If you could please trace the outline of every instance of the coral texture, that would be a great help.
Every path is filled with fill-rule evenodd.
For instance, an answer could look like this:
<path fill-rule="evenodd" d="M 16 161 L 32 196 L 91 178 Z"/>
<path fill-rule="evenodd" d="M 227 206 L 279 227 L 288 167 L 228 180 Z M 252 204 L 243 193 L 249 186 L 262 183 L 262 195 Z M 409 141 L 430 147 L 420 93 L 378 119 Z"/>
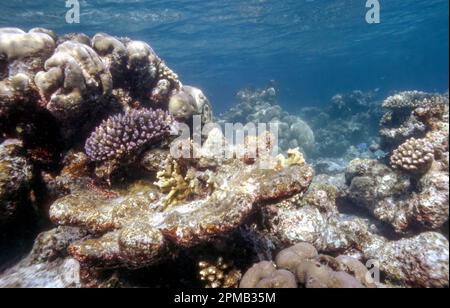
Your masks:
<path fill-rule="evenodd" d="M 294 245 L 299 242 L 307 242 L 323 253 L 341 254 L 348 256 L 353 256 L 360 260 L 373 260 L 378 262 L 380 273 L 385 276 L 384 283 L 390 286 L 417 287 L 437 286 L 444 287 L 449 286 L 448 267 L 448 241 L 442 234 L 435 232 L 427 232 L 395 241 L 388 238 L 377 228 L 375 221 L 354 217 L 339 213 L 333 193 L 328 192 L 322 187 L 312 186 L 313 190 L 305 195 L 304 199 L 293 198 L 282 202 L 273 207 L 268 207 L 265 213 L 271 234 L 282 241 L 285 245 Z M 284 252 L 275 259 L 285 268 L 292 269 L 297 264 L 289 260 L 289 256 L 302 255 L 295 251 L 299 249 L 290 248 L 294 251 Z M 349 265 L 348 258 L 340 257 L 340 261 L 348 266 L 357 279 L 361 279 L 361 273 L 355 273 L 358 268 L 362 270 L 361 263 Z M 315 255 L 314 250 L 309 249 L 309 255 Z M 308 194 L 318 195 L 314 199 Z M 408 266 L 412 264 L 421 264 L 421 266 Z M 320 286 L 325 287 L 328 280 L 325 280 L 325 284 Z M 306 200 L 316 200 L 315 202 Z"/>
<path fill-rule="evenodd" d="M 216 261 L 212 263 L 207 261 L 200 261 L 198 265 L 199 269 L 199 274 L 200 280 L 204 282 L 206 288 L 236 288 L 242 276 L 241 272 L 234 267 L 232 263 L 226 261 L 220 256 Z"/>
<path fill-rule="evenodd" d="M 383 107 L 390 110 L 384 114 L 380 122 L 380 129 L 381 145 L 385 150 L 389 152 L 410 138 L 423 138 L 430 131 L 436 129 L 436 123 L 442 121 L 448 108 L 448 95 L 431 94 L 417 91 L 409 91 L 399 93 L 393 96 L 388 97 L 383 103 Z"/>
<path fill-rule="evenodd" d="M 32 167 L 29 161 L 24 157 L 23 152 L 24 151 L 22 143 L 18 140 L 7 140 L 0 144 L 0 227 L 14 219 L 20 210 L 29 207 L 31 210 L 31 202 L 29 198 L 31 182 L 33 178 Z"/>
<path fill-rule="evenodd" d="M 396 149 L 394 151 L 391 157 L 391 164 L 393 168 L 398 168 L 407 171 L 412 172 L 416 172 L 425 173 L 431 166 L 434 159 L 434 149 L 432 144 L 427 138 L 419 139 L 411 138 L 401 145 Z"/>
<path fill-rule="evenodd" d="M 67 41 L 57 47 L 54 54 L 45 62 L 45 70 L 36 74 L 35 82 L 40 92 L 46 109 L 64 125 L 69 125 L 71 130 L 75 129 L 72 125 L 80 126 L 76 123 L 79 118 L 97 111 L 102 106 L 102 102 L 110 96 L 113 87 L 111 75 L 95 51 L 87 45 L 74 41 Z"/>
<path fill-rule="evenodd" d="M 275 259 L 275 264 L 265 261 L 256 264 L 248 270 L 242 279 L 240 286 L 242 288 L 296 288 L 300 285 L 309 288 L 354 288 L 373 287 L 375 286 L 368 274 L 368 271 L 363 264 L 356 259 L 346 256 L 340 256 L 335 258 L 325 255 L 319 255 L 316 249 L 311 245 L 307 243 L 300 243 L 279 252 Z"/>
<path fill-rule="evenodd" d="M 381 163 L 373 160 L 353 160 L 349 166 L 346 174 L 347 182 L 349 186 L 345 196 L 354 205 L 368 209 L 375 217 L 392 225 L 397 232 L 404 232 L 414 226 L 424 228 L 439 229 L 448 219 L 449 210 L 447 205 L 449 196 L 447 187 L 448 177 L 445 172 L 440 170 L 439 165 L 435 164 L 421 180 L 418 184 L 411 180 L 408 175 L 399 174 Z M 409 193 L 405 197 L 405 191 Z"/>
<path fill-rule="evenodd" d="M 220 167 L 213 176 L 217 189 L 206 197 L 186 202 L 161 212 L 164 207 L 162 203 L 163 197 L 151 185 L 129 189 L 128 193 L 116 192 L 117 197 L 103 198 L 96 193 L 85 189 L 58 200 L 51 206 L 50 215 L 54 222 L 63 225 L 76 225 L 99 236 L 92 239 L 74 243 L 69 247 L 70 254 L 82 263 L 105 267 L 116 266 L 143 267 L 170 256 L 167 250 L 169 241 L 179 247 L 190 247 L 213 240 L 217 236 L 225 235 L 242 225 L 249 216 L 264 202 L 270 200 L 277 200 L 304 192 L 312 179 L 313 173 L 309 166 L 292 165 L 280 171 L 259 169 L 254 166 L 248 166 L 235 159 L 232 163 Z"/>
<path fill-rule="evenodd" d="M 132 110 L 123 114 L 113 116 L 102 122 L 91 135 L 86 142 L 85 149 L 88 156 L 95 161 L 122 161 L 128 157 L 136 155 L 146 147 L 159 142 L 170 134 L 171 126 L 174 120 L 170 114 L 161 110 L 153 110 L 143 109 L 141 110 Z"/>

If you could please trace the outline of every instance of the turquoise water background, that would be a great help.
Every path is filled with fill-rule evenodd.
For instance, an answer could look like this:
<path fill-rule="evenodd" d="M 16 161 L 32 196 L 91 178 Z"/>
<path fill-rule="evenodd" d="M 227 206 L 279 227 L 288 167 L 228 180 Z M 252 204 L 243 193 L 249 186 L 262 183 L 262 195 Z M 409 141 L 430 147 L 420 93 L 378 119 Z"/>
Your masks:
<path fill-rule="evenodd" d="M 378 89 L 382 95 L 395 90 L 415 89 L 429 91 L 448 91 L 449 21 L 449 0 L 381 0 L 381 23 L 369 25 L 365 19 L 367 9 L 365 0 L 220 0 L 207 1 L 203 0 L 155 1 L 147 0 L 87 0 L 79 1 L 81 8 L 81 24 L 67 24 L 65 20 L 66 9 L 64 0 L 18 0 L 12 1 L 0 0 L 0 27 L 11 26 L 27 29 L 38 26 L 52 29 L 60 34 L 70 32 L 84 32 L 90 35 L 101 32 L 147 41 L 157 52 L 181 77 L 184 83 L 198 86 L 204 89 L 217 111 L 223 111 L 233 103 L 236 91 L 246 86 L 263 86 L 270 80 L 276 80 L 280 90 L 280 101 L 285 108 L 294 112 L 299 106 L 326 104 L 332 95 L 357 89 L 367 90 Z"/>

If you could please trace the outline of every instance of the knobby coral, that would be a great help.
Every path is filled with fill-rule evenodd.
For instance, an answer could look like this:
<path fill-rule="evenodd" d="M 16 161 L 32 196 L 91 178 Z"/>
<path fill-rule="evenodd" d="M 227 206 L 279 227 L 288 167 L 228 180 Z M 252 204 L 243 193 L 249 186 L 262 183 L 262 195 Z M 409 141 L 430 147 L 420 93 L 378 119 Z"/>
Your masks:
<path fill-rule="evenodd" d="M 204 283 L 206 288 L 236 288 L 242 276 L 241 272 L 233 266 L 233 262 L 226 262 L 223 257 L 219 257 L 215 262 L 203 261 L 198 262 L 199 272 L 199 276 L 200 280 Z"/>
<path fill-rule="evenodd" d="M 391 157 L 391 164 L 393 168 L 396 168 L 411 172 L 417 172 L 424 173 L 430 168 L 432 163 L 434 159 L 434 150 L 433 145 L 427 138 L 419 139 L 411 138 L 397 148 L 393 153 Z"/>
<path fill-rule="evenodd" d="M 244 276 L 240 284 L 240 288 L 262 288 L 266 287 L 279 288 L 295 288 L 301 285 L 307 288 L 353 288 L 374 287 L 374 283 L 367 274 L 368 272 L 364 265 L 357 260 L 347 256 L 340 256 L 336 258 L 325 255 L 319 255 L 316 249 L 311 244 L 305 243 L 300 243 L 279 252 L 275 259 L 275 264 L 265 261 L 259 263 L 250 268 Z"/>

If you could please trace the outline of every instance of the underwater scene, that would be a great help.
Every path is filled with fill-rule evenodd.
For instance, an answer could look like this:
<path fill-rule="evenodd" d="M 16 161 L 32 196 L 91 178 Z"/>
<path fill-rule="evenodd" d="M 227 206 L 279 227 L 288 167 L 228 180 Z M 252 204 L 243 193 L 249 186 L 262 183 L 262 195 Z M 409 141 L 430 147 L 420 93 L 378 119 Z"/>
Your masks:
<path fill-rule="evenodd" d="M 0 288 L 128 288 L 237 289 L 354 288 L 449 288 L 449 0 L 167 0 L 0 0 Z M 171 297 L 171 302 L 208 304 L 208 297 L 197 297 L 193 291 Z M 235 302 L 275 302 L 275 293 L 260 293 L 254 297 L 236 296 L 229 299 Z"/>

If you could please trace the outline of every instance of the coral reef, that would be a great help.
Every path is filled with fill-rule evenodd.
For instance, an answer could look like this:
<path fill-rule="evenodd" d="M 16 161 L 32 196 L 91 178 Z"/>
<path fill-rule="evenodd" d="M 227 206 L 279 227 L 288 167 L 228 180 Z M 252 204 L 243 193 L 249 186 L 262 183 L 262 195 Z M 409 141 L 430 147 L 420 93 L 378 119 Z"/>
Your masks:
<path fill-rule="evenodd" d="M 414 287 L 438 287 L 440 288 L 449 286 L 449 242 L 445 237 L 437 233 L 429 232 L 420 234 L 412 238 L 407 238 L 397 241 L 390 242 L 373 250 L 367 251 L 365 256 L 369 259 L 375 259 L 379 261 L 381 271 L 389 275 L 389 279 L 393 282 L 401 282 Z M 414 264 L 420 264 L 420 266 L 410 266 Z"/>
<path fill-rule="evenodd" d="M 355 257 L 360 260 L 372 260 L 377 261 L 381 274 L 385 277 L 383 282 L 389 286 L 418 287 L 426 287 L 433 286 L 445 287 L 449 285 L 448 268 L 448 241 L 442 234 L 435 232 L 422 233 L 415 236 L 397 240 L 392 240 L 380 229 L 376 225 L 375 221 L 347 215 L 339 212 L 335 193 L 324 187 L 313 185 L 303 199 L 293 198 L 283 202 L 273 207 L 268 207 L 265 213 L 266 221 L 270 234 L 277 239 L 281 240 L 284 245 L 294 245 L 299 242 L 305 242 L 313 245 L 316 249 L 325 253 Z M 284 252 L 278 259 L 281 265 L 292 270 L 296 263 L 287 262 L 283 255 L 291 256 L 296 254 L 292 251 Z M 407 264 L 421 264 L 418 268 Z M 421 249 L 415 248 L 423 245 Z M 362 277 L 358 273 L 356 277 Z M 317 197 L 312 198 L 311 194 Z"/>
<path fill-rule="evenodd" d="M 67 256 L 66 248 L 73 241 L 86 236 L 86 234 L 76 228 L 66 227 L 58 227 L 58 228 L 42 233 L 36 239 L 33 249 L 23 260 L 13 267 L 0 274 L 0 287 L 5 288 L 70 288 L 81 287 L 80 264 L 75 260 Z"/>
<path fill-rule="evenodd" d="M 410 138 L 414 138 L 419 139 L 425 137 L 427 133 L 437 128 L 438 123 L 444 121 L 445 114 L 448 113 L 448 95 L 431 94 L 423 92 L 413 91 L 409 91 L 396 94 L 387 98 L 383 103 L 383 107 L 390 110 L 384 114 L 380 122 L 380 129 L 381 145 L 385 151 L 389 152 Z"/>
<path fill-rule="evenodd" d="M 117 197 L 103 198 L 94 192 L 84 189 L 55 201 L 50 210 L 50 216 L 54 222 L 63 225 L 76 225 L 100 236 L 89 240 L 73 243 L 69 248 L 70 254 L 82 263 L 105 267 L 117 266 L 142 267 L 152 264 L 163 258 L 169 257 L 168 248 L 169 242 L 179 247 L 191 247 L 211 240 L 217 236 L 226 234 L 242 225 L 249 216 L 265 201 L 275 200 L 304 192 L 312 179 L 313 172 L 308 165 L 292 165 L 280 171 L 270 170 L 261 170 L 253 165 L 245 165 L 237 159 L 231 163 L 223 165 L 213 174 L 217 189 L 205 198 L 189 201 L 170 208 L 162 212 L 164 195 L 160 195 L 151 185 L 135 188 L 130 188 L 126 194 L 117 192 Z"/>
<path fill-rule="evenodd" d="M 94 161 L 100 162 L 105 161 L 114 161 L 121 162 L 131 156 L 136 156 L 146 147 L 162 141 L 162 139 L 170 134 L 171 126 L 174 121 L 170 114 L 161 110 L 153 110 L 143 109 L 141 110 L 132 110 L 123 114 L 116 115 L 105 120 L 100 124 L 87 140 L 85 146 L 86 154 Z"/>
<path fill-rule="evenodd" d="M 237 94 L 238 104 L 225 113 L 220 116 L 220 123 L 241 123 L 244 125 L 248 123 L 272 123 L 278 125 L 278 145 L 281 151 L 286 151 L 290 148 L 300 148 L 303 153 L 309 155 L 314 152 L 315 144 L 315 138 L 314 133 L 307 123 L 299 117 L 290 114 L 283 110 L 277 103 L 277 92 L 274 86 L 270 86 L 262 90 L 257 90 L 253 91 L 248 89 L 241 91 Z"/>
<path fill-rule="evenodd" d="M 115 87 L 126 89 L 132 93 L 132 96 L 151 100 L 153 104 L 166 104 L 173 92 L 181 89 L 182 85 L 177 76 L 156 54 L 150 46 L 144 42 L 118 38 L 113 37 L 103 33 L 99 33 L 94 36 L 92 40 L 92 45 L 95 51 L 99 54 L 111 73 Z"/>
<path fill-rule="evenodd" d="M 217 127 L 204 136 L 202 145 L 195 144 L 195 134 L 172 144 L 172 128 L 191 126 L 197 114 L 204 125 L 213 121 L 212 105 L 200 89 L 182 84 L 178 77 L 146 43 L 99 33 L 90 38 L 81 32 L 58 36 L 48 29 L 36 28 L 27 32 L 14 28 L 0 28 L 0 230 L 0 287 L 121 287 L 154 286 L 256 287 L 260 288 L 297 287 L 449 287 L 448 217 L 449 213 L 448 95 L 430 94 L 416 91 L 399 93 L 386 99 L 382 107 L 374 93 L 355 92 L 334 96 L 326 108 L 303 108 L 298 116 L 284 112 L 277 101 L 277 89 L 273 83 L 263 90 L 243 90 L 238 93 L 238 104 L 221 117 L 220 124 L 242 122 L 279 123 L 278 149 L 274 134 L 262 131 L 258 137 L 246 136 L 244 145 L 232 145 Z M 178 150 L 199 156 L 177 158 Z M 273 156 L 274 149 L 283 151 L 283 155 Z M 388 109 L 378 126 L 382 113 L 381 107 Z M 379 270 L 373 281 L 366 278 Z M 312 160 L 318 176 L 308 163 Z"/>
<path fill-rule="evenodd" d="M 341 158 L 347 153 L 350 147 L 364 144 L 378 143 L 374 137 L 378 134 L 378 124 L 382 114 L 381 109 L 381 102 L 378 101 L 376 92 L 370 92 L 355 91 L 345 94 L 338 94 L 332 97 L 329 104 L 325 108 L 313 107 L 305 107 L 300 110 L 300 116 L 306 120 L 314 132 L 316 145 L 314 157 L 327 158 Z"/>

